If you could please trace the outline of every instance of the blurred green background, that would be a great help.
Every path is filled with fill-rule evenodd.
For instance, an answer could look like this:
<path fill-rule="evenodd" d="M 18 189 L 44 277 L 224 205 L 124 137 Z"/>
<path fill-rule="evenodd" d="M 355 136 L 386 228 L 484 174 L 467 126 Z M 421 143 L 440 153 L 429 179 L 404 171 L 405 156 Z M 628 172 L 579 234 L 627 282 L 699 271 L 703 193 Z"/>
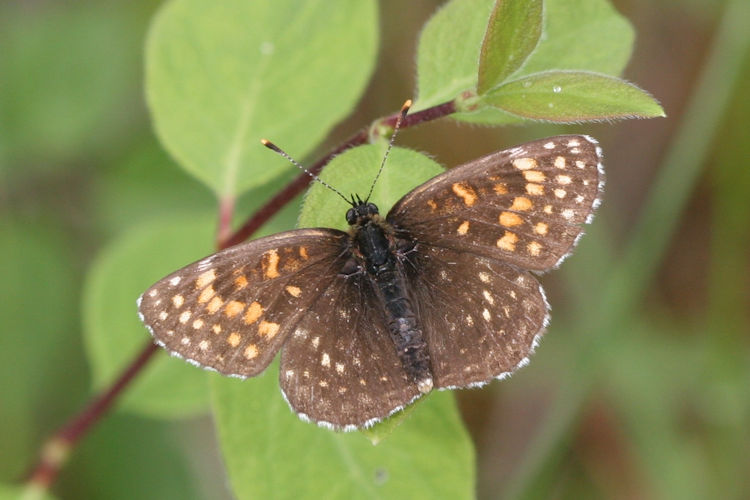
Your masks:
<path fill-rule="evenodd" d="M 659 98 L 669 118 L 571 127 L 548 126 L 481 128 L 445 120 L 402 132 L 398 142 L 430 154 L 448 167 L 525 140 L 567 131 L 586 132 L 599 139 L 606 154 L 607 186 L 604 204 L 578 251 L 559 271 L 543 278 L 553 310 L 553 323 L 532 364 L 507 381 L 457 395 L 477 452 L 479 498 L 749 498 L 750 490 L 750 178 L 748 12 L 745 1 L 671 0 L 616 0 L 613 5 L 634 25 L 637 34 L 633 57 L 624 76 Z M 153 136 L 143 96 L 143 43 L 148 24 L 160 2 L 142 1 L 37 1 L 0 4 L 0 309 L 0 482 L 21 481 L 43 440 L 92 397 L 90 374 L 82 342 L 81 293 L 88 266 L 106 244 L 125 231 L 160 214 L 215 210 L 213 195 L 174 164 Z M 54 491 L 60 498 L 230 498 L 209 418 L 152 420 L 114 411 L 83 441 Z M 381 1 L 381 53 L 376 73 L 357 110 L 318 148 L 321 153 L 375 118 L 393 112 L 414 90 L 414 55 L 418 32 L 440 1 Z M 294 224 L 294 208 L 281 217 Z"/>

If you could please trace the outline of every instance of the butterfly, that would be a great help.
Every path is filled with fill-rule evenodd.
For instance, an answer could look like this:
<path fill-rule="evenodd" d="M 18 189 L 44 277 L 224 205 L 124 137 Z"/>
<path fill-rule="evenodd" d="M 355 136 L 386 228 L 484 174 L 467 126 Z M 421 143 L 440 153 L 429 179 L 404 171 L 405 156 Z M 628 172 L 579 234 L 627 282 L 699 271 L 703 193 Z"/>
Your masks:
<path fill-rule="evenodd" d="M 281 350 L 279 384 L 288 404 L 303 419 L 331 429 L 350 430 L 369 426 L 398 411 L 432 390 L 479 386 L 507 376 L 526 364 L 548 323 L 549 307 L 542 287 L 533 275 L 556 267 L 570 253 L 600 202 L 604 181 L 601 149 L 593 138 L 583 135 L 560 135 L 499 151 L 446 171 L 404 195 L 384 217 L 374 203 L 352 196 L 345 216 L 350 227 L 348 232 L 327 228 L 296 229 L 261 238 L 223 250 L 176 271 L 154 284 L 138 300 L 140 317 L 160 346 L 193 364 L 231 376 L 244 378 L 260 374 Z"/>

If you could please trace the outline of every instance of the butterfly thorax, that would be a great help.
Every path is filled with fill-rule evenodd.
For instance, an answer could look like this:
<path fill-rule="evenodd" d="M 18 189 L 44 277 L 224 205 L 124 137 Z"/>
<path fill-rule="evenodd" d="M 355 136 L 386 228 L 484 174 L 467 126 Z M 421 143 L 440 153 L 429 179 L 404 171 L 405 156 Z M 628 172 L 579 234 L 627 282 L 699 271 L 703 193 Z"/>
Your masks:
<path fill-rule="evenodd" d="M 432 389 L 433 383 L 428 351 L 424 335 L 417 320 L 412 301 L 408 293 L 407 279 L 403 270 L 402 261 L 405 257 L 402 243 L 395 237 L 393 229 L 379 214 L 377 207 L 371 203 L 360 202 L 347 212 L 347 221 L 351 226 L 353 250 L 353 258 L 359 261 L 358 268 L 366 274 L 378 299 L 382 304 L 391 337 L 400 360 L 409 378 L 418 385 L 420 392 L 426 393 Z"/>

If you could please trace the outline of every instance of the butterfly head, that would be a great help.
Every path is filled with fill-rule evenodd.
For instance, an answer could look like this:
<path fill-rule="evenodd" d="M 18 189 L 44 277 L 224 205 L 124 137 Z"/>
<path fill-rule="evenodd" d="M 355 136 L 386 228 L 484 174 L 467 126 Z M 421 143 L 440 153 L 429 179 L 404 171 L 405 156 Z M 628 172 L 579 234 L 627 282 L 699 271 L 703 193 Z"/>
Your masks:
<path fill-rule="evenodd" d="M 353 197 L 352 206 L 347 212 L 346 217 L 347 223 L 351 226 L 358 225 L 362 225 L 367 221 L 378 215 L 379 211 L 377 206 L 371 202 L 363 201 L 357 197 L 355 200 Z"/>

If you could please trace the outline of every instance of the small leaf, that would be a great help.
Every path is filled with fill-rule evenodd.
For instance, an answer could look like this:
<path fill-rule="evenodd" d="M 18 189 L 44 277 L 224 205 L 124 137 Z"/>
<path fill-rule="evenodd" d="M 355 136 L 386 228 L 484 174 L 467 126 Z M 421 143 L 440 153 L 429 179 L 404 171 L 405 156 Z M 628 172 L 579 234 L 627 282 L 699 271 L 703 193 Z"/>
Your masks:
<path fill-rule="evenodd" d="M 382 214 L 386 214 L 392 205 L 411 189 L 444 171 L 442 167 L 424 155 L 408 149 L 393 147 L 381 175 L 374 188 L 371 200 L 378 206 Z M 324 169 L 320 178 L 347 196 L 358 193 L 362 198 L 366 197 L 372 183 L 376 176 L 385 152 L 385 143 L 374 145 L 367 145 L 351 149 L 336 157 Z M 332 227 L 344 230 L 348 228 L 345 218 L 345 214 L 348 207 L 345 201 L 319 183 L 314 183 L 307 194 L 299 220 L 299 227 Z"/>
<path fill-rule="evenodd" d="M 479 69 L 477 91 L 480 95 L 502 82 L 510 75 L 520 68 L 537 45 L 542 32 L 543 10 L 543 0 L 497 0 L 490 18 L 480 54 Z"/>
<path fill-rule="evenodd" d="M 484 96 L 484 101 L 502 110 L 525 118 L 563 123 L 624 118 L 644 118 L 664 116 L 664 112 L 660 105 L 646 92 L 632 84 L 617 78 L 589 72 L 571 71 L 549 71 L 528 76 L 502 85 Z"/>
<path fill-rule="evenodd" d="M 147 98 L 159 139 L 180 165 L 211 188 L 221 197 L 232 197 L 253 186 L 261 185 L 277 174 L 281 165 L 290 168 L 283 158 L 275 157 L 259 144 L 259 138 L 269 137 L 300 158 L 305 156 L 352 108 L 361 95 L 374 67 L 377 48 L 377 8 L 372 0 L 357 1 L 335 0 L 303 2 L 286 0 L 272 2 L 173 0 L 164 5 L 155 18 L 146 44 L 146 82 Z"/>
<path fill-rule="evenodd" d="M 521 70 L 521 74 L 530 74 L 553 69 L 584 70 L 613 75 L 621 74 L 631 55 L 634 38 L 634 31 L 629 21 L 617 11 L 609 0 L 548 0 L 544 2 L 545 24 L 542 39 Z"/>
<path fill-rule="evenodd" d="M 216 422 L 220 443 L 234 493 L 240 499 L 258 498 L 299 499 L 402 498 L 437 498 L 468 499 L 474 497 L 474 457 L 471 442 L 460 419 L 452 394 L 440 391 L 426 398 L 389 437 L 376 446 L 358 432 L 338 433 L 301 421 L 284 402 L 278 387 L 278 363 L 274 363 L 263 375 L 244 382 L 215 376 L 211 380 Z"/>
<path fill-rule="evenodd" d="M 591 71 L 608 74 L 618 74 L 623 70 L 632 50 L 634 34 L 629 22 L 613 8 L 607 0 L 546 0 L 544 4 L 544 22 L 541 40 L 515 75 L 525 75 L 554 69 Z M 428 21 L 420 37 L 417 58 L 418 98 L 414 106 L 415 110 L 421 109 L 455 99 L 463 92 L 476 89 L 478 82 L 480 50 L 493 4 L 492 0 L 451 0 Z M 451 117 L 459 120 L 492 125 L 499 125 L 519 122 L 520 118 L 496 108 L 487 107 L 472 113 L 456 113 Z"/>
<path fill-rule="evenodd" d="M 487 21 L 492 10 L 492 0 L 452 0 L 439 9 L 426 24 L 420 36 L 417 54 L 417 69 L 418 97 L 412 109 L 414 111 L 452 100 L 463 91 L 476 88 L 477 79 L 477 64 L 483 37 L 487 28 Z"/>

